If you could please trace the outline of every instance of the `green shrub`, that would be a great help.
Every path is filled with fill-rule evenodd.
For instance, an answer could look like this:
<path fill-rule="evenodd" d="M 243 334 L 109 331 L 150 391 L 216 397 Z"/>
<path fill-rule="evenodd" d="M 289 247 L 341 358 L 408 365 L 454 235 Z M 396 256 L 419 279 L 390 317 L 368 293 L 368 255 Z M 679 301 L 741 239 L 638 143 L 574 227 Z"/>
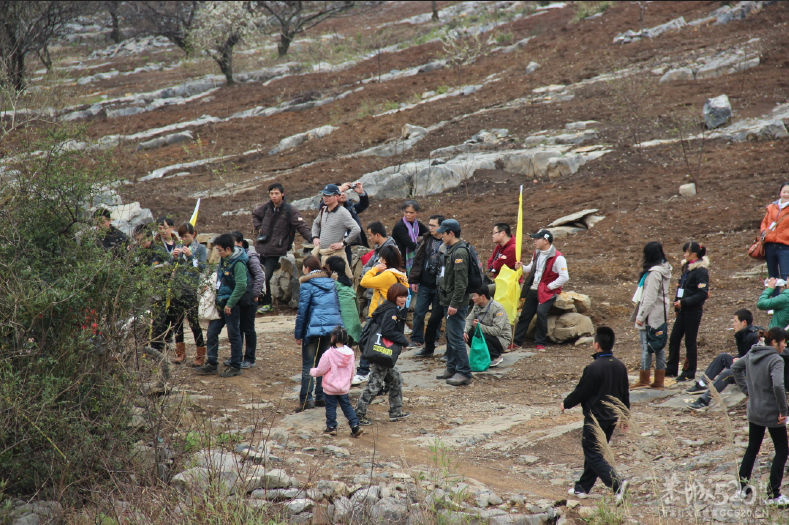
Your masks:
<path fill-rule="evenodd" d="M 577 22 L 586 18 L 605 11 L 614 5 L 612 1 L 581 1 L 576 3 L 576 10 L 573 21 Z"/>

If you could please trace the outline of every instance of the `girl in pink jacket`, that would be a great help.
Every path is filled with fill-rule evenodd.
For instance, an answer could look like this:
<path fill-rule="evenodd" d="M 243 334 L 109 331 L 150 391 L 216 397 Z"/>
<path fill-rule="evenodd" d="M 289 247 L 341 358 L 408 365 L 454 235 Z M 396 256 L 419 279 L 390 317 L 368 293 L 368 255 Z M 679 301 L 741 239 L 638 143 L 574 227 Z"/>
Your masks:
<path fill-rule="evenodd" d="M 351 427 L 353 437 L 358 437 L 363 433 L 357 416 L 350 402 L 348 395 L 354 370 L 354 351 L 347 346 L 348 340 L 348 334 L 345 328 L 337 325 L 330 334 L 331 346 L 321 357 L 317 368 L 310 369 L 310 375 L 314 377 L 323 377 L 322 383 L 325 396 L 326 426 L 324 433 L 335 436 L 337 432 L 336 411 L 337 405 L 339 404 Z"/>

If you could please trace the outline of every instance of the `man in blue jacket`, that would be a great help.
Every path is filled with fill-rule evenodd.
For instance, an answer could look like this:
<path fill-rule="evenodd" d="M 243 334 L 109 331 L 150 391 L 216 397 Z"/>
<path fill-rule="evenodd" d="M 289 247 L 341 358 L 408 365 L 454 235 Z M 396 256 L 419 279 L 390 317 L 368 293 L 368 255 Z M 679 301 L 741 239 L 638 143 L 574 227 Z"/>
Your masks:
<path fill-rule="evenodd" d="M 248 257 L 244 249 L 236 246 L 232 234 L 226 233 L 215 238 L 213 242 L 221 258 L 217 271 L 216 290 L 216 301 L 219 312 L 219 319 L 210 321 L 207 332 L 207 362 L 196 371 L 200 374 L 216 374 L 218 370 L 218 338 L 223 327 L 227 326 L 228 338 L 231 345 L 231 364 L 221 373 L 221 377 L 232 377 L 240 375 L 243 356 L 240 322 L 240 308 L 238 304 L 246 294 L 251 298 L 252 290 L 247 293 L 247 284 L 251 279 L 247 265 Z"/>

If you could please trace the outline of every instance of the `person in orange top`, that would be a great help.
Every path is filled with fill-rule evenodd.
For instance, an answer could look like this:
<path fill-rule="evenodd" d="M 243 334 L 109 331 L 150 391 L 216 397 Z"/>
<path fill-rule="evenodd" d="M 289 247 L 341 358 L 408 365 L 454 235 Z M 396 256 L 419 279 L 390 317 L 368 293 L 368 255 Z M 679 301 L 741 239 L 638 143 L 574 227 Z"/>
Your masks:
<path fill-rule="evenodd" d="M 765 252 L 768 271 L 768 277 L 786 280 L 789 275 L 789 220 L 785 220 L 789 213 L 789 181 L 781 184 L 779 199 L 767 206 L 767 210 L 760 227 L 761 235 L 765 243 Z"/>
<path fill-rule="evenodd" d="M 372 317 L 373 313 L 377 307 L 387 299 L 387 292 L 390 286 L 398 282 L 408 288 L 408 278 L 405 272 L 402 271 L 403 265 L 402 257 L 400 251 L 394 246 L 388 245 L 381 248 L 379 255 L 379 263 L 372 267 L 363 277 L 360 283 L 362 287 L 369 288 L 374 290 L 372 299 L 369 306 L 368 317 Z"/>

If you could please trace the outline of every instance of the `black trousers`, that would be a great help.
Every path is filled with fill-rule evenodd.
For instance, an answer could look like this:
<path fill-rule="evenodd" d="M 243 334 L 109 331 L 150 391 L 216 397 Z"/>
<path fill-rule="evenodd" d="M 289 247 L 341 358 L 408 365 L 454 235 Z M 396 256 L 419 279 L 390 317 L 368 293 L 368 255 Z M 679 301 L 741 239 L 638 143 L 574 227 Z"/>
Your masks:
<path fill-rule="evenodd" d="M 268 256 L 264 257 L 260 257 L 260 262 L 265 274 L 265 292 L 259 300 L 259 306 L 267 305 L 271 305 L 272 301 L 270 283 L 271 278 L 275 270 L 280 266 L 279 262 L 280 256 Z"/>
<path fill-rule="evenodd" d="M 489 352 L 491 360 L 494 360 L 501 356 L 504 351 L 504 349 L 499 340 L 498 337 L 492 335 L 486 334 L 482 334 L 486 342 Z M 475 331 L 474 328 L 468 332 L 468 336 L 469 340 L 468 343 L 470 345 L 472 339 L 473 339 Z"/>
<path fill-rule="evenodd" d="M 199 301 L 198 296 L 185 296 L 180 297 L 175 303 L 176 307 L 179 311 L 176 314 L 176 323 L 174 328 L 175 334 L 175 343 L 184 343 L 184 321 L 188 320 L 195 342 L 196 347 L 205 347 L 203 335 L 203 331 L 199 322 L 199 317 L 198 313 L 199 307 Z M 171 308 L 175 307 L 171 304 Z"/>
<path fill-rule="evenodd" d="M 789 445 L 787 437 L 787 430 L 785 426 L 767 428 L 774 445 L 775 455 L 771 466 L 769 495 L 772 499 L 780 496 L 780 489 L 782 482 L 783 473 L 789 450 Z M 749 422 L 749 442 L 743 457 L 739 473 L 741 481 L 749 482 L 754 463 L 762 444 L 765 432 L 765 427 Z"/>
<path fill-rule="evenodd" d="M 686 358 L 682 369 L 689 374 L 695 374 L 697 370 L 697 338 L 700 324 L 703 313 L 703 307 L 698 307 L 690 309 L 684 308 L 679 310 L 668 341 L 669 350 L 666 368 L 666 376 L 677 376 L 679 364 L 679 351 L 681 342 L 684 336 L 686 352 Z"/>
<path fill-rule="evenodd" d="M 584 470 L 580 478 L 576 483 L 575 488 L 589 494 L 599 476 L 604 484 L 615 492 L 619 490 L 621 480 L 613 467 L 604 459 L 593 430 L 594 423 L 589 419 L 585 419 L 582 434 L 582 447 L 584 454 Z M 597 421 L 605 434 L 608 443 L 616 425 L 616 421 Z"/>
<path fill-rule="evenodd" d="M 521 346 L 525 340 L 528 329 L 535 314 L 537 315 L 537 323 L 535 335 L 535 343 L 538 345 L 547 345 L 547 324 L 548 312 L 556 299 L 556 295 L 541 305 L 538 301 L 538 291 L 529 289 L 524 302 L 523 308 L 516 327 L 513 342 L 517 346 Z"/>

